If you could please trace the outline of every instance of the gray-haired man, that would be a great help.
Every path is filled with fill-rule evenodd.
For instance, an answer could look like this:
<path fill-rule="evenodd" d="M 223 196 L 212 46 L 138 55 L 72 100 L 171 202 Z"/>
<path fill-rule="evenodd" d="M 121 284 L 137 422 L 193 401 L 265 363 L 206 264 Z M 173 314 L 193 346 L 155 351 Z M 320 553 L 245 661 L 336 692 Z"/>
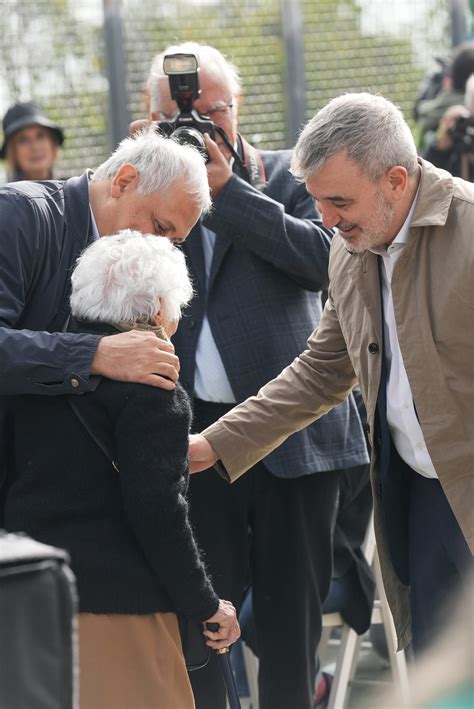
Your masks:
<path fill-rule="evenodd" d="M 110 158 L 94 173 L 72 178 L 63 183 L 55 181 L 14 183 L 0 187 L 0 429 L 5 441 L 8 436 L 7 395 L 24 394 L 53 395 L 81 393 L 95 388 L 98 374 L 113 379 L 139 382 L 168 389 L 174 388 L 179 373 L 179 363 L 171 344 L 144 332 L 127 332 L 105 338 L 96 335 L 71 332 L 69 296 L 71 271 L 79 254 L 92 240 L 127 227 L 148 233 L 164 235 L 174 241 L 183 241 L 202 212 L 210 208 L 210 198 L 204 162 L 197 152 L 150 132 L 124 141 Z M 0 457 L 8 458 L 7 443 L 0 444 Z M 5 476 L 0 470 L 0 493 Z"/>
<path fill-rule="evenodd" d="M 474 338 L 472 333 L 474 186 L 418 159 L 410 130 L 399 110 L 386 99 L 368 94 L 349 94 L 333 100 L 306 125 L 296 148 L 291 169 L 306 185 L 320 207 L 325 225 L 339 229 L 331 248 L 329 297 L 319 327 L 310 338 L 307 349 L 281 375 L 194 440 L 190 455 L 198 471 L 221 459 L 232 481 L 297 430 L 323 415 L 345 397 L 358 380 L 367 411 L 370 434 L 376 534 L 386 589 L 402 647 L 410 640 L 410 610 L 415 651 L 428 645 L 442 620 L 441 612 L 471 567 L 474 532 L 472 511 L 474 442 L 472 409 L 474 372 Z"/>

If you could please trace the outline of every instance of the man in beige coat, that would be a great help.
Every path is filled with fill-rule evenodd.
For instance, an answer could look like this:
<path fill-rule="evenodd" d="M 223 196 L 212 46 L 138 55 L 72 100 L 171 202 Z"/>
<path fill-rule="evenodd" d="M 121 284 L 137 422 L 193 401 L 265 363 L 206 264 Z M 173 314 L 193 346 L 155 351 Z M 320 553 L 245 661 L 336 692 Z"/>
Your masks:
<path fill-rule="evenodd" d="M 296 431 L 305 427 L 344 399 L 358 380 L 367 407 L 369 436 L 373 453 L 371 467 L 377 541 L 386 589 L 402 648 L 412 635 L 416 652 L 426 647 L 440 622 L 440 612 L 464 579 L 472 563 L 474 433 L 473 429 L 474 339 L 472 331 L 474 220 L 474 187 L 418 158 L 411 133 L 399 110 L 386 99 L 368 94 L 350 94 L 334 99 L 312 119 L 300 135 L 291 169 L 315 198 L 325 225 L 339 229 L 331 248 L 329 296 L 319 328 L 312 334 L 306 351 L 258 393 L 191 440 L 190 459 L 195 473 L 217 462 L 218 469 L 232 482 Z"/>

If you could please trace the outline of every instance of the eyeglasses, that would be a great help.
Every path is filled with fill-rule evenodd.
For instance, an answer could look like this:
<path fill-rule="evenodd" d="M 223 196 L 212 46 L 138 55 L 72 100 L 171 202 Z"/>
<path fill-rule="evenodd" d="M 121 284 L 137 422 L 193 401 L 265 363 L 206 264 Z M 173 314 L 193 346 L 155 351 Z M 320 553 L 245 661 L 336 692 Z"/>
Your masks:
<path fill-rule="evenodd" d="M 205 111 L 198 111 L 199 114 L 203 116 L 207 116 L 210 118 L 222 118 L 230 112 L 233 108 L 233 103 L 228 103 L 230 104 L 225 104 L 216 106 Z M 172 121 L 176 115 L 171 116 L 161 112 L 159 115 L 161 116 L 163 120 Z"/>
<path fill-rule="evenodd" d="M 233 107 L 233 103 L 223 105 L 214 107 L 202 113 L 201 115 L 207 115 L 210 117 L 228 114 Z"/>

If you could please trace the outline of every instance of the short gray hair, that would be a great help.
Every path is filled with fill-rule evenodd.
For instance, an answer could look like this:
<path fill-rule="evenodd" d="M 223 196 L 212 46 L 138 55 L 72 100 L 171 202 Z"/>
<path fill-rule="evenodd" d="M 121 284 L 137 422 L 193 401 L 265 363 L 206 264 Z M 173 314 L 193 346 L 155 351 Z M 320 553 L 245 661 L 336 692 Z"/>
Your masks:
<path fill-rule="evenodd" d="M 102 237 L 87 247 L 78 260 L 71 278 L 72 286 L 70 301 L 73 316 L 81 320 L 117 323 L 124 321 L 151 321 L 158 312 L 163 311 L 169 321 L 179 320 L 183 306 L 191 299 L 193 292 L 183 253 L 166 238 L 152 235 L 143 235 L 139 232 L 127 229 L 115 235 Z"/>
<path fill-rule="evenodd" d="M 185 42 L 180 44 L 168 46 L 165 50 L 154 57 L 147 81 L 147 88 L 150 100 L 150 112 L 160 112 L 163 101 L 160 87 L 162 78 L 167 76 L 163 70 L 163 60 L 166 55 L 180 53 L 195 54 L 198 60 L 199 66 L 218 77 L 222 78 L 228 86 L 233 98 L 237 98 L 241 91 L 241 83 L 237 68 L 234 64 L 224 57 L 222 53 L 214 47 L 194 42 Z"/>
<path fill-rule="evenodd" d="M 298 179 L 303 181 L 319 171 L 328 160 L 340 152 L 346 151 L 349 158 L 356 163 L 369 178 L 376 182 L 389 169 L 397 165 L 405 167 L 409 175 L 413 175 L 417 168 L 417 152 L 412 134 L 399 108 L 384 97 L 367 93 L 349 93 L 333 99 L 310 120 L 303 130 L 295 147 L 291 165 L 291 172 Z"/>
<path fill-rule="evenodd" d="M 113 178 L 123 165 L 130 164 L 136 168 L 139 174 L 138 192 L 143 195 L 147 195 L 156 191 L 163 191 L 170 187 L 175 181 L 184 181 L 190 194 L 200 206 L 203 212 L 209 211 L 211 204 L 211 199 L 204 159 L 197 149 L 191 146 L 179 144 L 171 138 L 166 138 L 158 134 L 151 126 L 136 133 L 133 137 L 124 139 L 113 153 L 110 158 L 97 168 L 92 177 L 92 181 L 100 181 Z"/>

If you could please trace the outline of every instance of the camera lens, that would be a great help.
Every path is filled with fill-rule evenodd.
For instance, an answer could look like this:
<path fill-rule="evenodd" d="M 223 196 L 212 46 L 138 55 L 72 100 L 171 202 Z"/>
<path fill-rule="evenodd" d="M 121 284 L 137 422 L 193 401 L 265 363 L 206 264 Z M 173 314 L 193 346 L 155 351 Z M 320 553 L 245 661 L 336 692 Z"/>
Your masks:
<path fill-rule="evenodd" d="M 206 158 L 207 154 L 206 147 L 202 134 L 194 128 L 185 126 L 180 126 L 172 134 L 174 140 L 182 144 L 188 144 L 196 147 Z"/>

